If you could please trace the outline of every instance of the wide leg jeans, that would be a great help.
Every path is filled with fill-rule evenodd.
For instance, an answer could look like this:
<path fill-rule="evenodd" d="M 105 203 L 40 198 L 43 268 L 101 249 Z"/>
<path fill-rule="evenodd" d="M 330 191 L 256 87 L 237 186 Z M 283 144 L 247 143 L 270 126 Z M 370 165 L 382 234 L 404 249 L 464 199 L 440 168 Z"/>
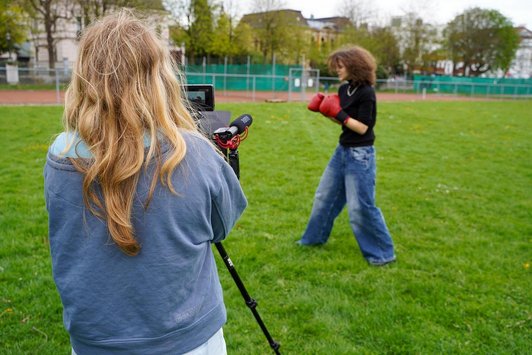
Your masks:
<path fill-rule="evenodd" d="M 395 259 L 393 242 L 380 209 L 375 206 L 375 183 L 376 175 L 375 150 L 373 146 L 357 147 L 346 147 L 338 145 L 321 179 L 315 195 L 312 211 L 306 230 L 301 239 L 300 243 L 304 245 L 316 245 L 326 243 L 330 235 L 334 221 L 347 203 L 350 225 L 363 255 L 370 264 L 380 264 L 389 262 Z"/>

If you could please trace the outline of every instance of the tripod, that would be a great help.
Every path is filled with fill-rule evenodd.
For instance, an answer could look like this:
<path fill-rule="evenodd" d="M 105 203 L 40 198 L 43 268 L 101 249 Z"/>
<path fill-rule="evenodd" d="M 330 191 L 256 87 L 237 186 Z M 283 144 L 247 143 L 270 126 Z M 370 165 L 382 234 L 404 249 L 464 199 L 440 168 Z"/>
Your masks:
<path fill-rule="evenodd" d="M 268 341 L 270 346 L 276 354 L 280 355 L 279 349 L 281 345 L 273 339 L 270 334 L 256 309 L 257 301 L 251 298 L 237 272 L 233 263 L 221 243 L 222 242 L 217 242 L 215 245 L 238 288 L 244 299 L 246 304 L 250 309 Z M 241 139 L 244 139 L 247 135 L 247 126 L 241 138 L 241 136 L 237 134 L 230 138 L 231 135 L 217 130 L 213 136 L 215 142 L 224 155 L 226 159 L 239 179 L 239 157 L 237 149 Z"/>

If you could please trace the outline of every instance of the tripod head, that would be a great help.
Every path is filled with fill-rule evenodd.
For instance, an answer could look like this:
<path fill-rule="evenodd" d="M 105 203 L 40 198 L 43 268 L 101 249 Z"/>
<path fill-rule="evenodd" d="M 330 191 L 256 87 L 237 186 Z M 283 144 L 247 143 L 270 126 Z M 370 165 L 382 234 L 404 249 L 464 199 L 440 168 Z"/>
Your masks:
<path fill-rule="evenodd" d="M 200 130 L 216 144 L 225 157 L 237 176 L 239 178 L 239 159 L 237 150 L 240 142 L 247 137 L 248 129 L 252 122 L 252 117 L 248 114 L 242 115 L 229 124 L 230 112 L 226 111 L 199 111 L 197 117 L 199 118 L 198 123 Z"/>
<path fill-rule="evenodd" d="M 245 114 L 240 116 L 232 122 L 230 123 L 228 127 L 223 127 L 215 130 L 212 136 L 214 140 L 221 149 L 226 149 L 235 150 L 239 147 L 240 142 L 246 138 L 248 133 L 248 128 L 252 122 L 252 118 L 249 114 Z"/>

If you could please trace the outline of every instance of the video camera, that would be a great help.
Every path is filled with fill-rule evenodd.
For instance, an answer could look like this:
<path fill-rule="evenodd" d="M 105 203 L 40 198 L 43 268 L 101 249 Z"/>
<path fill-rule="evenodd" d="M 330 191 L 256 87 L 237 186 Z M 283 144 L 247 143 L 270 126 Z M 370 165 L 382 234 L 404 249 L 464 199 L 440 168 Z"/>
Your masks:
<path fill-rule="evenodd" d="M 239 173 L 238 154 L 237 149 L 241 141 L 247 137 L 248 128 L 252 122 L 252 117 L 248 114 L 241 115 L 230 123 L 229 122 L 231 114 L 229 111 L 216 111 L 215 106 L 214 89 L 213 85 L 185 85 L 184 90 L 197 119 L 199 128 L 204 134 L 215 143 L 224 155 L 239 178 Z"/>
<path fill-rule="evenodd" d="M 197 117 L 200 129 L 219 146 L 224 149 L 236 149 L 241 139 L 244 139 L 247 132 L 247 128 L 252 124 L 252 117 L 248 114 L 242 115 L 229 124 L 230 112 L 226 111 L 215 111 L 215 106 L 214 89 L 213 85 L 187 85 L 183 88 L 192 107 L 197 113 Z"/>

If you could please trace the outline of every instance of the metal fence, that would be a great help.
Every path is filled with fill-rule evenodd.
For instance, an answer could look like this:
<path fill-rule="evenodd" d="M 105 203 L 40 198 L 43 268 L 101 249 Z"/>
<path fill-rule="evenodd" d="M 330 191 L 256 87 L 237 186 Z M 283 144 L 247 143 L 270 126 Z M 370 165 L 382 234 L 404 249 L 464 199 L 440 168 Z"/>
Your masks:
<path fill-rule="evenodd" d="M 187 83 L 192 84 L 212 84 L 215 88 L 216 96 L 237 96 L 249 101 L 262 100 L 266 97 L 287 101 L 299 101 L 306 100 L 308 96 L 318 91 L 332 93 L 336 92 L 340 83 L 336 77 L 319 77 L 319 71 L 313 70 L 290 70 L 288 74 L 280 75 L 209 73 L 185 72 Z M 461 96 L 513 99 L 532 99 L 532 85 L 524 85 L 493 83 L 472 83 L 457 81 L 438 82 L 431 80 L 407 80 L 403 78 L 393 78 L 389 79 L 377 80 L 376 91 L 381 92 L 401 94 L 405 93 L 419 95 L 422 99 L 432 95 Z M 32 90 L 36 91 L 43 90 L 54 91 L 56 103 L 62 103 L 62 95 L 71 77 L 71 69 L 67 68 L 47 69 L 35 68 L 0 67 L 0 91 L 19 91 Z"/>

